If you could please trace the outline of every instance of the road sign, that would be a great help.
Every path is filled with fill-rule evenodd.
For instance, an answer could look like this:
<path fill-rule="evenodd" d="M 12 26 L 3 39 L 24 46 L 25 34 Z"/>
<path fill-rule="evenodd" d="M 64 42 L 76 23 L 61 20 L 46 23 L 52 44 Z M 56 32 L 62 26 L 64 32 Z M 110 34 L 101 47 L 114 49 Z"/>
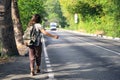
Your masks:
<path fill-rule="evenodd" d="M 78 23 L 78 15 L 79 14 L 75 13 L 74 18 L 75 23 Z"/>

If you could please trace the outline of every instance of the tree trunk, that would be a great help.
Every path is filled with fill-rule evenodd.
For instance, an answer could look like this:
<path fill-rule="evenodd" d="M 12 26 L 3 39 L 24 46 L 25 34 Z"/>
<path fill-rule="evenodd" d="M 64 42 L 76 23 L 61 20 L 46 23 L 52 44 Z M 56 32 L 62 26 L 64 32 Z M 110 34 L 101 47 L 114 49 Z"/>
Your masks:
<path fill-rule="evenodd" d="M 2 53 L 4 55 L 18 55 L 18 51 L 16 46 L 14 34 L 13 26 L 11 14 L 11 0 L 0 0 L 0 31 L 1 29 L 0 33 L 1 31 L 2 45 L 3 50 Z"/>
<path fill-rule="evenodd" d="M 22 25 L 20 19 L 19 11 L 17 1 L 19 0 L 12 0 L 12 17 L 14 29 L 15 37 L 16 43 L 18 47 L 19 45 L 23 44 L 23 38 L 22 35 L 23 37 L 23 32 Z"/>
<path fill-rule="evenodd" d="M 17 0 L 12 0 L 12 17 L 14 29 L 15 37 L 17 48 L 20 55 L 25 55 L 26 53 L 26 47 L 27 46 L 23 45 L 23 30 L 22 25 L 20 19 L 19 11 L 17 2 L 19 1 Z"/>

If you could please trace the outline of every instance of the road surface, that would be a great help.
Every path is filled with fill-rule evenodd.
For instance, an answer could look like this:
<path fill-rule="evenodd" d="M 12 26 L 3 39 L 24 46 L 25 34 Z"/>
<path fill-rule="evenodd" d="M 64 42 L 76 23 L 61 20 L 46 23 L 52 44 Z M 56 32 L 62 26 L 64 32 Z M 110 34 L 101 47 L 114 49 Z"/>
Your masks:
<path fill-rule="evenodd" d="M 78 34 L 80 33 L 75 33 L 66 31 L 62 31 L 58 30 L 59 31 L 50 31 L 50 33 L 57 34 L 61 37 L 58 39 L 53 39 L 48 37 L 44 37 L 43 41 L 45 44 L 43 42 L 43 47 L 42 62 L 41 70 L 42 68 L 42 73 L 38 74 L 34 76 L 30 76 L 29 73 L 29 63 L 28 56 L 19 57 L 14 61 L 16 62 L 12 62 L 4 64 L 0 64 L 0 80 L 120 80 L 120 41 L 105 39 L 99 37 L 84 35 Z"/>

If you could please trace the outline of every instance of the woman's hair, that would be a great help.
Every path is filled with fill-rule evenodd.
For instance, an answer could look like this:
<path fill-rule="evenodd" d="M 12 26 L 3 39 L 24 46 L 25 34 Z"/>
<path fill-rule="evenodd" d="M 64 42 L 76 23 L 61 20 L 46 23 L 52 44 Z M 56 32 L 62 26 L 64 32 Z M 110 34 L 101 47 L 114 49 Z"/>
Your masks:
<path fill-rule="evenodd" d="M 40 15 L 38 14 L 34 14 L 36 15 L 33 15 L 28 25 L 29 26 L 31 26 L 35 24 L 36 23 L 42 23 L 42 20 Z"/>

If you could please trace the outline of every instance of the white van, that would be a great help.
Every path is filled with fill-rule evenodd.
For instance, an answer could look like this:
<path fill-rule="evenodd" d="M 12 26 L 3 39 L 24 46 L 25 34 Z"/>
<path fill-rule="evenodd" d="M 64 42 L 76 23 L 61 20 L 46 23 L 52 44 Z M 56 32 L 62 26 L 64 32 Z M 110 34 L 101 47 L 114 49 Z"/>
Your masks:
<path fill-rule="evenodd" d="M 50 30 L 57 30 L 57 23 L 53 22 L 51 22 L 50 25 Z"/>

